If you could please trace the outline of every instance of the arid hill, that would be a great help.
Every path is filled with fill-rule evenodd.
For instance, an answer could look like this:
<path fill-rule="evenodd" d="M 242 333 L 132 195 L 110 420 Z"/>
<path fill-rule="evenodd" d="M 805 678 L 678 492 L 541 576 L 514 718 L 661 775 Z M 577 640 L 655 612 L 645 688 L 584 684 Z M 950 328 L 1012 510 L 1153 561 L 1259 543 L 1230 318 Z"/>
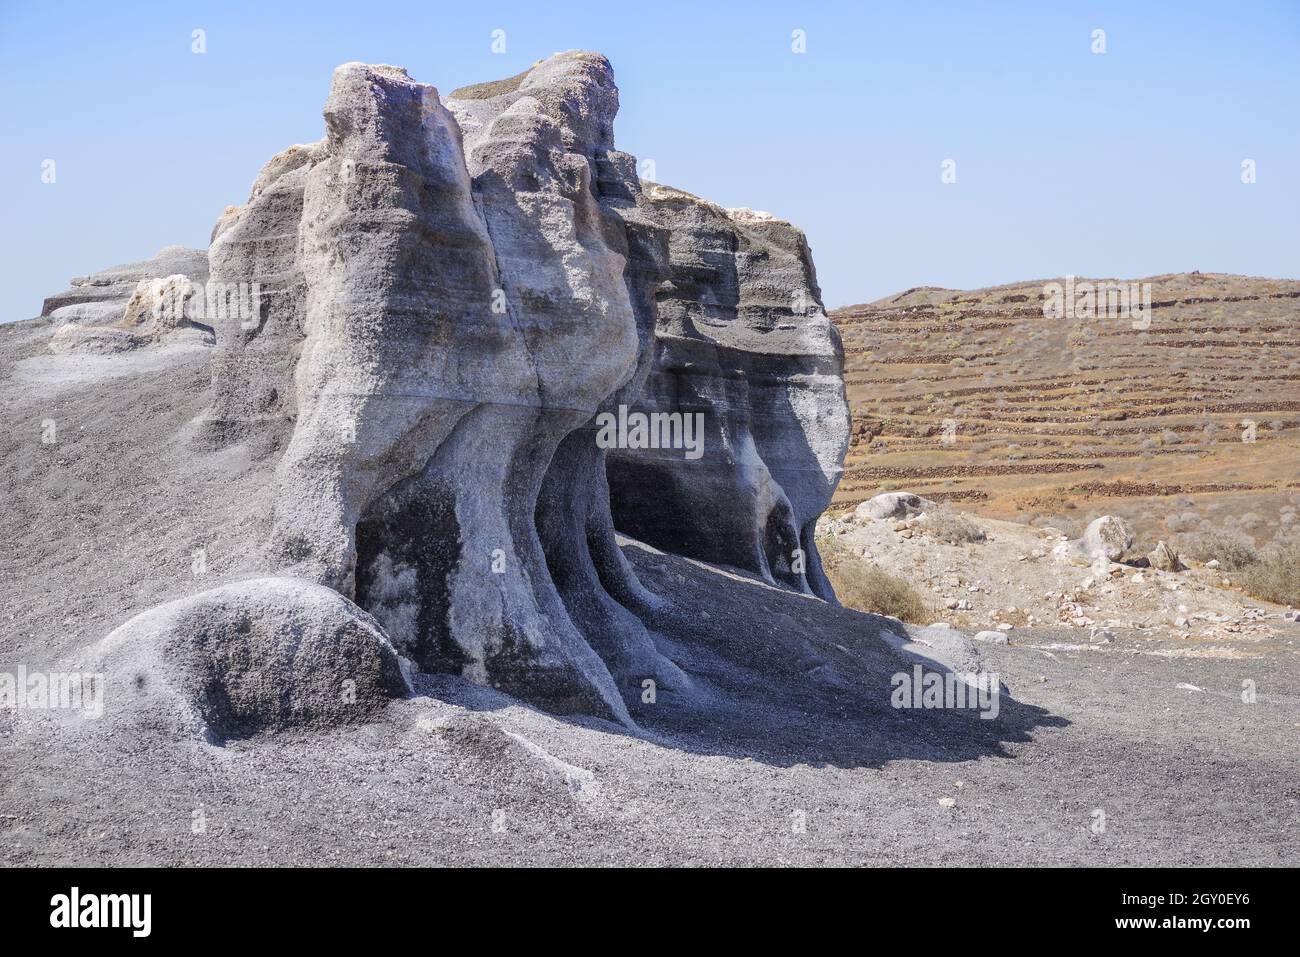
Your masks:
<path fill-rule="evenodd" d="M 1083 300 L 1083 278 L 1073 282 L 1074 297 L 1050 298 L 1067 280 L 1032 281 L 973 291 L 919 288 L 868 304 L 845 307 L 831 313 L 844 338 L 847 389 L 854 419 L 852 443 L 834 505 L 847 508 L 884 490 L 906 489 L 991 516 L 1055 525 L 1073 533 L 1098 513 L 1121 514 L 1132 523 L 1141 541 L 1185 535 L 1209 527 L 1240 531 L 1264 546 L 1295 520 L 1300 489 L 1300 281 L 1192 272 L 1122 282 L 1136 309 L 1105 311 L 1106 296 Z"/>

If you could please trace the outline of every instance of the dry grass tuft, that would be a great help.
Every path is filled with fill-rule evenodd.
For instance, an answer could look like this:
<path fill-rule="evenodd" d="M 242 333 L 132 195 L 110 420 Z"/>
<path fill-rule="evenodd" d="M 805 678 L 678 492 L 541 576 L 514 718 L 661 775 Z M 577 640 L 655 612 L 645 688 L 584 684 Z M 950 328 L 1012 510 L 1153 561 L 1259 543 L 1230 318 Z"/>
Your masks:
<path fill-rule="evenodd" d="M 1259 562 L 1260 556 L 1253 543 L 1243 536 L 1215 530 L 1196 533 L 1179 537 L 1176 549 L 1180 554 L 1202 563 L 1217 559 L 1223 569 L 1238 570 Z"/>
<path fill-rule="evenodd" d="M 928 624 L 932 619 L 931 611 L 919 593 L 903 579 L 888 573 L 876 565 L 856 557 L 832 540 L 822 545 L 821 550 L 824 568 L 839 600 L 846 607 L 863 612 L 890 616 L 912 624 Z"/>
<path fill-rule="evenodd" d="M 1272 548 L 1259 556 L 1258 560 L 1246 566 L 1237 577 L 1237 584 L 1250 595 L 1273 602 L 1294 607 L 1300 607 L 1300 544 L 1287 544 Z"/>

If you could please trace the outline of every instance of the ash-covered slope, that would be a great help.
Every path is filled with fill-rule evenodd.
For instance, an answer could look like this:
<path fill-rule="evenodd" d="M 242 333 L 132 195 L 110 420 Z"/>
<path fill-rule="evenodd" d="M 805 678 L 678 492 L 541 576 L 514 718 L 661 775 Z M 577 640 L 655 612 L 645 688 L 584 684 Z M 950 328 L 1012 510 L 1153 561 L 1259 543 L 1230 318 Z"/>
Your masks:
<path fill-rule="evenodd" d="M 618 95 L 609 62 L 595 53 L 554 55 L 511 81 L 460 90 L 447 100 L 397 67 L 348 63 L 336 70 L 325 110 L 325 138 L 281 152 L 260 172 L 247 203 L 227 209 L 215 226 L 207 262 L 142 264 L 112 288 L 118 300 L 134 276 L 136 297 L 168 299 L 165 323 L 150 309 L 104 336 L 70 321 L 49 348 L 72 363 L 111 358 L 121 370 L 158 361 L 179 331 L 199 330 L 210 344 L 210 400 L 184 433 L 195 456 L 248 458 L 269 485 L 246 503 L 244 575 L 271 576 L 273 583 L 233 583 L 221 606 L 295 601 L 294 580 L 334 589 L 346 603 L 281 613 L 323 646 L 330 634 L 366 632 L 375 622 L 409 671 L 458 674 L 561 713 L 591 713 L 630 723 L 647 689 L 689 693 L 692 680 L 671 660 L 652 624 L 674 598 L 643 588 L 616 542 L 604 459 L 610 455 L 619 522 L 631 533 L 689 555 L 749 570 L 770 583 L 834 600 L 818 564 L 812 530 L 838 479 L 848 433 L 838 338 L 822 313 L 809 249 L 798 229 L 761 214 L 727 210 L 637 179 L 634 158 L 613 147 Z M 124 646 L 134 668 L 148 656 L 135 645 L 167 647 L 160 669 L 184 647 L 234 683 L 213 633 L 200 646 L 158 627 L 194 616 L 145 616 L 97 652 L 107 668 Z M 630 412 L 682 421 L 702 416 L 698 447 L 647 448 L 601 426 Z M 287 714 L 332 714 L 324 702 L 306 702 Z M 292 662 L 270 656 L 259 668 L 292 674 Z M 369 681 L 370 694 L 393 693 L 391 682 Z"/>

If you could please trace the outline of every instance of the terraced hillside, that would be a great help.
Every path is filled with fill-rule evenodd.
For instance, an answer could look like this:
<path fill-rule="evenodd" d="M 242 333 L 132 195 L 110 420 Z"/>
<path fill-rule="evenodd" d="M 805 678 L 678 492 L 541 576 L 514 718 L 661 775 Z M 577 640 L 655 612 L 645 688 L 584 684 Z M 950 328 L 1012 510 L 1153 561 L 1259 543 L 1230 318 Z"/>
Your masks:
<path fill-rule="evenodd" d="M 1092 316 L 1085 300 L 1059 318 L 1045 318 L 1043 306 L 1057 304 L 1042 280 L 967 292 L 923 287 L 868 304 L 838 309 L 831 315 L 843 334 L 854 436 L 834 506 L 849 507 L 883 490 L 907 489 L 986 514 L 1076 529 L 1089 517 L 1108 512 L 1132 519 L 1141 539 L 1174 536 L 1209 527 L 1238 529 L 1262 544 L 1295 530 L 1300 499 L 1300 281 L 1195 273 L 1149 276 L 1150 312 Z"/>

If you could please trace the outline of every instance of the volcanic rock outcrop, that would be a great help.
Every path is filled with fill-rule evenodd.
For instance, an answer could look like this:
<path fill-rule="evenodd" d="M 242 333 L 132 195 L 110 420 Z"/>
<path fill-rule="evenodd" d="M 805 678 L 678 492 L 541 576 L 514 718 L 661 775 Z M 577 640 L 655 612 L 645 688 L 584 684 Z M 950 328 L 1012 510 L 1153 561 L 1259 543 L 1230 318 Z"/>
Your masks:
<path fill-rule="evenodd" d="M 838 333 L 824 312 L 809 247 L 801 230 L 770 215 L 745 209 L 727 210 L 677 189 L 648 185 L 650 216 L 670 231 L 670 278 L 659 291 L 652 372 L 633 411 L 653 420 L 654 415 L 681 416 L 684 433 L 695 420 L 703 429 L 694 455 L 651 436 L 652 447 L 620 448 L 610 454 L 609 475 L 617 527 L 660 547 L 704 560 L 742 567 L 773 583 L 836 600 L 822 569 L 814 538 L 815 525 L 840 480 L 850 425 L 843 380 L 843 351 Z"/>
<path fill-rule="evenodd" d="M 87 276 L 74 278 L 69 289 L 46 298 L 41 313 L 41 317 L 49 317 L 58 327 L 70 321 L 91 326 L 115 324 L 124 318 L 128 304 L 143 281 L 160 279 L 179 274 L 199 283 L 205 282 L 208 276 L 208 258 L 205 251 L 178 246 L 167 246 L 149 260 L 115 266 Z"/>
<path fill-rule="evenodd" d="M 166 339 L 211 344 L 212 330 L 203 322 L 208 264 L 206 252 L 170 245 L 148 260 L 117 266 L 86 277 L 74 278 L 70 289 L 45 299 L 41 315 L 56 327 L 49 341 L 50 352 L 59 353 L 113 354 L 160 343 Z"/>
<path fill-rule="evenodd" d="M 812 530 L 838 479 L 849 432 L 838 338 L 823 314 L 808 246 L 798 229 L 763 214 L 730 210 L 637 179 L 635 159 L 613 148 L 618 93 L 608 61 L 594 53 L 557 54 L 511 80 L 460 89 L 445 100 L 397 67 L 349 63 L 337 68 L 325 110 L 326 137 L 279 153 L 261 171 L 245 204 L 225 210 L 213 231 L 208 282 L 219 289 L 255 290 L 212 318 L 212 401 L 194 436 L 207 449 L 244 445 L 256 457 L 275 456 L 275 484 L 264 563 L 269 574 L 335 590 L 374 617 L 393 649 L 423 671 L 459 674 L 562 713 L 596 714 L 629 723 L 646 684 L 677 692 L 692 686 L 645 624 L 669 599 L 643 588 L 617 545 L 607 465 L 622 530 L 688 554 L 745 568 L 775 583 L 835 600 L 818 564 Z M 630 410 L 673 416 L 703 415 L 702 454 L 687 461 L 676 448 L 611 448 L 600 423 Z"/>
<path fill-rule="evenodd" d="M 431 86 L 415 83 L 401 69 L 348 64 L 338 70 L 326 109 L 327 138 L 319 144 L 291 148 L 267 164 L 244 207 L 227 211 L 214 231 L 211 259 L 214 281 L 259 283 L 262 309 L 254 322 L 222 322 L 213 366 L 215 399 L 204 433 L 216 443 L 276 432 L 287 445 L 279 462 L 271 552 L 277 567 L 353 595 L 383 623 L 396 647 L 426 670 L 459 672 L 561 711 L 597 712 L 620 718 L 646 678 L 681 688 L 687 679 L 659 653 L 631 606 L 655 601 L 636 582 L 615 543 L 600 451 L 585 434 L 565 440 L 648 366 L 654 288 L 666 259 L 664 237 L 638 219 L 635 163 L 611 149 L 617 93 L 607 61 L 592 54 L 569 54 L 542 63 L 505 96 L 463 98 L 468 137 Z"/>

